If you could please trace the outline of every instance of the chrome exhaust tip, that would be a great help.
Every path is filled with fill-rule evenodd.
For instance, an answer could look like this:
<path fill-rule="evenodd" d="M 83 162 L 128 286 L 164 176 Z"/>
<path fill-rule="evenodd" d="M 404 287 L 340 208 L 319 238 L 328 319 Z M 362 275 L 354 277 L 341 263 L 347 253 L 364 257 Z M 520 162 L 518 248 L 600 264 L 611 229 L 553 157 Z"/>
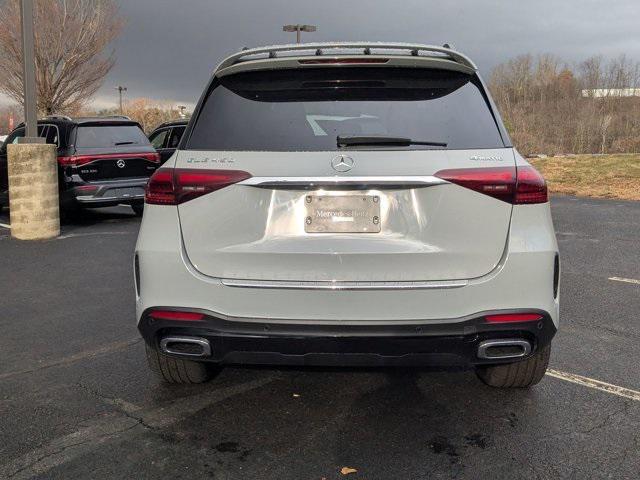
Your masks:
<path fill-rule="evenodd" d="M 191 357 L 206 357 L 211 355 L 211 348 L 208 340 L 196 337 L 170 336 L 161 339 L 160 344 L 161 351 L 168 354 Z"/>
<path fill-rule="evenodd" d="M 529 341 L 521 339 L 495 339 L 482 341 L 478 346 L 477 358 L 490 360 L 495 359 L 514 359 L 524 357 L 531 353 L 532 347 Z"/>

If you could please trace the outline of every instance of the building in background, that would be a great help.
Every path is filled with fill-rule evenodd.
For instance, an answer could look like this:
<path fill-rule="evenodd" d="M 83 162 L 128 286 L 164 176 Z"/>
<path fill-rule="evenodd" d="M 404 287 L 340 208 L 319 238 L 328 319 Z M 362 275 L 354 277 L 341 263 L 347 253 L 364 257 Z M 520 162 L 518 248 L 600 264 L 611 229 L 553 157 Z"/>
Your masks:
<path fill-rule="evenodd" d="M 621 97 L 640 97 L 640 88 L 600 88 L 596 89 L 585 89 L 581 90 L 581 96 L 587 98 Z"/>

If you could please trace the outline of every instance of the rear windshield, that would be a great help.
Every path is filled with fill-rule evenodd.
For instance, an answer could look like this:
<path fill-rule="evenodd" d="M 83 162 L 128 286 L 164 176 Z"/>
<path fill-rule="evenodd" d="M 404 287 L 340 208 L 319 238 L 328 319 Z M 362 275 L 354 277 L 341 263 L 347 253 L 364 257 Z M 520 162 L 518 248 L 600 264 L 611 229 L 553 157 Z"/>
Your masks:
<path fill-rule="evenodd" d="M 150 144 L 148 139 L 137 125 L 80 125 L 77 129 L 75 144 L 77 148 L 107 148 L 111 147 L 132 145 L 137 146 Z"/>
<path fill-rule="evenodd" d="M 473 75 L 441 70 L 398 68 L 325 68 L 248 72 L 227 76 L 215 81 L 203 103 L 186 148 L 196 150 L 283 151 L 316 151 L 337 150 L 337 136 L 381 136 L 404 137 L 417 141 L 447 143 L 446 149 L 503 148 L 504 144 L 478 79 Z M 399 149 L 440 149 L 444 147 L 413 145 Z"/>

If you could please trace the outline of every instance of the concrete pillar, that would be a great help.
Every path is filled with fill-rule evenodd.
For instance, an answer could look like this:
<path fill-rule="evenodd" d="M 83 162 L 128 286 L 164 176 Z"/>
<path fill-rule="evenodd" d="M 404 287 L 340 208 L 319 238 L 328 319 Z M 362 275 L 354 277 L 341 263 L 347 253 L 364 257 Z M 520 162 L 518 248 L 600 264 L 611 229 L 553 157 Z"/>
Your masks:
<path fill-rule="evenodd" d="M 56 146 L 51 144 L 8 144 L 8 163 L 9 197 L 11 232 L 12 237 L 22 240 L 43 240 L 53 238 L 60 234 L 58 179 L 56 151 Z"/>

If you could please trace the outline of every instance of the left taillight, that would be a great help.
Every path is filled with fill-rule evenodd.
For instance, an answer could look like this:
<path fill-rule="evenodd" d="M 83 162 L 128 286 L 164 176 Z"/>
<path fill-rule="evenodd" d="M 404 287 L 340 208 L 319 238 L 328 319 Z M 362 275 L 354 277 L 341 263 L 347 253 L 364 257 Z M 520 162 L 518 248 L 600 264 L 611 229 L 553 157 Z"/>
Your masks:
<path fill-rule="evenodd" d="M 520 166 L 516 167 L 497 167 L 450 169 L 438 171 L 434 176 L 472 190 L 512 204 L 531 204 L 544 203 L 548 201 L 547 186 L 542 176 L 532 166 Z"/>
<path fill-rule="evenodd" d="M 152 175 L 147 185 L 145 195 L 145 202 L 149 204 L 164 205 L 177 205 L 252 177 L 249 173 L 237 170 L 182 169 L 161 168 Z"/>

